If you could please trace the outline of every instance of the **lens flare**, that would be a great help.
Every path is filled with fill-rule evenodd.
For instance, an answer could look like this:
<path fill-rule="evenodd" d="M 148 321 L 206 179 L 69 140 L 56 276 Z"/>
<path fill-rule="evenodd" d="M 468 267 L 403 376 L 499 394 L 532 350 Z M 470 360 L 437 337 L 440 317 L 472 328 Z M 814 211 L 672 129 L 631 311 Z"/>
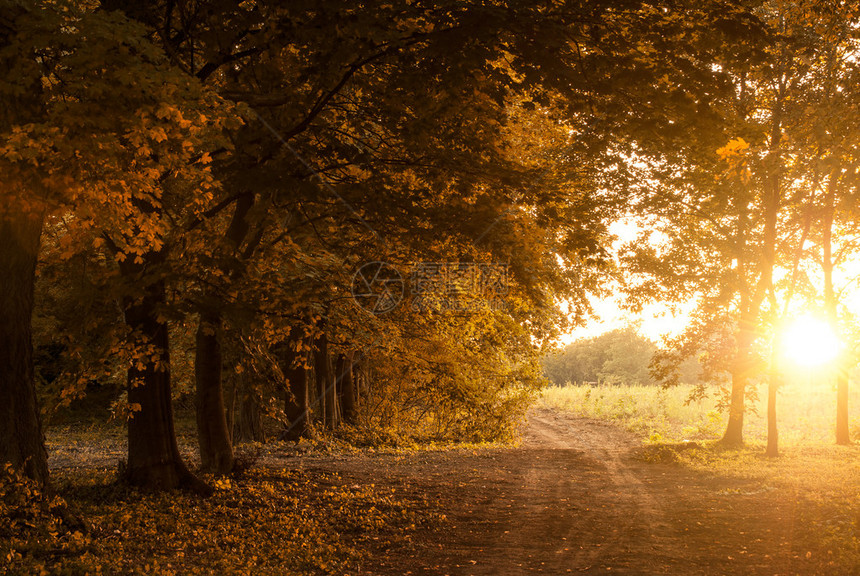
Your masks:
<path fill-rule="evenodd" d="M 782 338 L 782 353 L 785 358 L 801 366 L 811 367 L 823 365 L 835 359 L 839 352 L 841 344 L 829 323 L 811 316 L 805 316 L 797 319 L 784 330 Z"/>

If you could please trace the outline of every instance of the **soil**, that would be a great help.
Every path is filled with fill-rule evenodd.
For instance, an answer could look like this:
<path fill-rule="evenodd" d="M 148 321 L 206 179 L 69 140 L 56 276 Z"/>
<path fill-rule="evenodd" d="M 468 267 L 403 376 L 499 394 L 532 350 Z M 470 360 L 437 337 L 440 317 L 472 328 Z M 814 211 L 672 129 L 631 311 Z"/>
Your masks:
<path fill-rule="evenodd" d="M 348 487 L 371 485 L 435 519 L 396 539 L 379 538 L 379 545 L 364 558 L 359 574 L 381 576 L 405 575 L 498 576 L 527 574 L 730 575 L 831 575 L 856 573 L 856 567 L 836 566 L 834 552 L 825 548 L 804 515 L 796 488 L 698 470 L 664 459 L 643 458 L 642 442 L 635 436 L 608 423 L 545 410 L 532 410 L 520 447 L 428 451 L 303 454 L 298 450 L 266 453 L 255 465 L 302 469 Z M 94 452 L 82 446 L 53 443 L 51 466 L 112 465 L 124 454 L 123 438 L 118 437 Z M 182 448 L 191 461 L 194 447 L 187 443 Z"/>
<path fill-rule="evenodd" d="M 458 575 L 581 574 L 774 575 L 851 573 L 835 568 L 828 551 L 815 548 L 813 537 L 796 517 L 796 493 L 756 481 L 698 472 L 678 464 L 648 462 L 639 457 L 642 443 L 631 434 L 608 423 L 543 410 L 531 412 L 521 447 L 465 451 L 420 452 L 411 454 L 288 459 L 289 465 L 339 474 L 345 483 L 374 483 L 414 500 L 422 498 L 447 516 L 440 526 L 417 531 L 410 546 L 378 551 L 365 564 L 362 575 Z"/>

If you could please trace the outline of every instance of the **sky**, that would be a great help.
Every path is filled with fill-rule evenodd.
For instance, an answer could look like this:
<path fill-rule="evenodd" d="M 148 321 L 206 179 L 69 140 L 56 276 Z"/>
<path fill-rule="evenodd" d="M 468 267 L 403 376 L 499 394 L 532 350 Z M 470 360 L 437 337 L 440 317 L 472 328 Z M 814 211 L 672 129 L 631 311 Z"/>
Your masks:
<path fill-rule="evenodd" d="M 616 297 L 592 302 L 596 317 L 584 325 L 563 336 L 560 340 L 564 344 L 580 339 L 593 337 L 614 329 L 623 328 L 633 324 L 638 324 L 640 334 L 658 343 L 667 335 L 674 336 L 683 331 L 694 308 L 693 303 L 674 314 L 667 306 L 657 303 L 646 306 L 641 314 L 632 314 L 623 310 L 619 304 L 620 299 Z M 856 319 L 860 316 L 860 258 L 842 263 L 841 269 L 834 272 L 834 283 L 842 301 L 843 312 L 847 312 Z M 612 248 L 617 248 L 623 243 L 635 238 L 641 226 L 631 219 L 626 219 L 613 224 L 609 231 L 617 237 Z M 819 303 L 805 304 L 799 298 L 795 298 L 790 315 L 802 318 L 811 315 L 822 318 L 823 314 Z M 813 283 L 820 286 L 823 281 L 820 275 L 820 269 L 814 267 L 807 271 Z"/>
<path fill-rule="evenodd" d="M 592 304 L 597 318 L 591 320 L 585 325 L 575 329 L 561 338 L 561 342 L 565 344 L 579 339 L 593 337 L 608 331 L 626 327 L 632 324 L 638 324 L 640 334 L 658 343 L 665 335 L 675 335 L 681 332 L 687 323 L 692 307 L 673 315 L 667 306 L 657 303 L 645 306 L 641 314 L 632 314 L 621 309 L 619 297 L 601 300 L 593 300 Z M 613 249 L 617 251 L 621 244 L 633 240 L 641 229 L 641 225 L 628 217 L 610 225 L 610 232 L 617 237 L 613 244 Z"/>
<path fill-rule="evenodd" d="M 631 314 L 622 310 L 615 299 L 594 301 L 593 306 L 599 319 L 591 320 L 584 326 L 575 329 L 561 338 L 561 343 L 566 344 L 579 339 L 593 337 L 614 329 L 622 328 L 638 322 L 640 334 L 658 343 L 665 335 L 675 335 L 681 332 L 687 324 L 689 310 L 683 310 L 674 316 L 667 307 L 660 304 L 647 305 L 640 314 Z"/>

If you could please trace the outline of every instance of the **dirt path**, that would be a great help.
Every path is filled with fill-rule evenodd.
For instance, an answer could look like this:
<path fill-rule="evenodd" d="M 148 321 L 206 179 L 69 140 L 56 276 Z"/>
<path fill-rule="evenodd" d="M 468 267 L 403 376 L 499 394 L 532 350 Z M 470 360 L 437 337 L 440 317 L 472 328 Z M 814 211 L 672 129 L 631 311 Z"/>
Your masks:
<path fill-rule="evenodd" d="M 471 451 L 425 452 L 404 456 L 383 455 L 340 459 L 301 459 L 299 466 L 339 472 L 346 482 L 373 482 L 414 498 L 421 497 L 448 516 L 442 530 L 417 532 L 409 547 L 384 551 L 367 561 L 363 574 L 389 575 L 420 574 L 463 576 L 538 574 L 620 574 L 737 575 L 840 574 L 833 566 L 828 566 L 826 552 L 806 546 L 795 513 L 795 494 L 751 481 L 694 472 L 679 465 L 642 462 L 631 453 L 640 443 L 622 430 L 605 423 L 547 411 L 532 412 L 521 448 Z"/>
<path fill-rule="evenodd" d="M 621 430 L 595 421 L 570 419 L 550 412 L 533 412 L 523 443 L 524 450 L 552 450 L 544 459 L 579 463 L 580 470 L 596 464 L 604 466 L 603 474 L 592 475 L 592 480 L 598 480 L 599 486 L 587 485 L 576 492 L 585 501 L 599 498 L 601 517 L 596 533 L 572 529 L 577 523 L 571 518 L 563 518 L 570 535 L 564 542 L 572 540 L 578 544 L 572 559 L 569 545 L 557 550 L 551 567 L 556 572 L 570 572 L 575 571 L 586 572 L 594 568 L 619 568 L 618 551 L 636 557 L 641 567 L 647 566 L 652 569 L 658 564 L 671 564 L 670 542 L 676 537 L 664 516 L 662 503 L 643 484 L 622 459 L 636 446 L 635 442 Z M 559 470 L 551 465 L 542 469 L 541 473 L 530 472 L 530 481 L 536 495 L 540 496 L 544 507 L 551 507 L 552 495 L 543 492 L 541 487 L 554 486 L 559 499 L 571 496 L 572 487 L 567 485 L 568 474 L 563 475 L 565 481 L 559 483 Z"/>
<path fill-rule="evenodd" d="M 678 464 L 648 462 L 638 456 L 642 443 L 628 433 L 605 422 L 578 418 L 562 413 L 536 410 L 531 413 L 522 445 L 516 448 L 425 451 L 405 453 L 306 454 L 274 447 L 258 460 L 258 467 L 302 468 L 333 484 L 351 488 L 373 485 L 376 490 L 426 513 L 446 516 L 389 539 L 382 537 L 362 564 L 360 574 L 379 576 L 409 575 L 506 576 L 533 574 L 723 575 L 764 576 L 858 574 L 850 567 L 839 568 L 811 522 L 804 518 L 804 501 L 795 488 L 695 470 Z M 115 465 L 116 454 L 124 454 L 123 441 L 71 442 L 54 434 L 51 462 L 53 468 Z M 194 447 L 186 442 L 184 449 L 192 459 Z"/>
<path fill-rule="evenodd" d="M 661 500 L 646 487 L 624 460 L 637 443 L 620 429 L 595 421 L 574 419 L 550 412 L 533 412 L 521 448 L 496 457 L 509 477 L 507 483 L 484 485 L 488 491 L 498 490 L 498 497 L 481 508 L 480 515 L 495 519 L 494 530 L 481 531 L 470 528 L 468 537 L 459 545 L 448 546 L 446 562 L 453 564 L 446 573 L 472 575 L 546 573 L 552 574 L 608 572 L 646 574 L 668 573 L 678 564 L 671 545 L 678 536 L 666 520 Z M 469 525 L 478 518 L 474 516 L 463 520 Z"/>

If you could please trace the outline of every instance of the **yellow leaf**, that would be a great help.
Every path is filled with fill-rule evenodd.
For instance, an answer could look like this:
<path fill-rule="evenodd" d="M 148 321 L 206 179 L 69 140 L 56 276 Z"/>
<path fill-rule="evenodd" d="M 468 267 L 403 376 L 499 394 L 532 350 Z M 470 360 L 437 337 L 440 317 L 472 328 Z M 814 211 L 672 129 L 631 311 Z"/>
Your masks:
<path fill-rule="evenodd" d="M 716 151 L 719 156 L 724 159 L 739 155 L 749 147 L 749 144 L 741 137 L 730 140 L 727 144 Z"/>

